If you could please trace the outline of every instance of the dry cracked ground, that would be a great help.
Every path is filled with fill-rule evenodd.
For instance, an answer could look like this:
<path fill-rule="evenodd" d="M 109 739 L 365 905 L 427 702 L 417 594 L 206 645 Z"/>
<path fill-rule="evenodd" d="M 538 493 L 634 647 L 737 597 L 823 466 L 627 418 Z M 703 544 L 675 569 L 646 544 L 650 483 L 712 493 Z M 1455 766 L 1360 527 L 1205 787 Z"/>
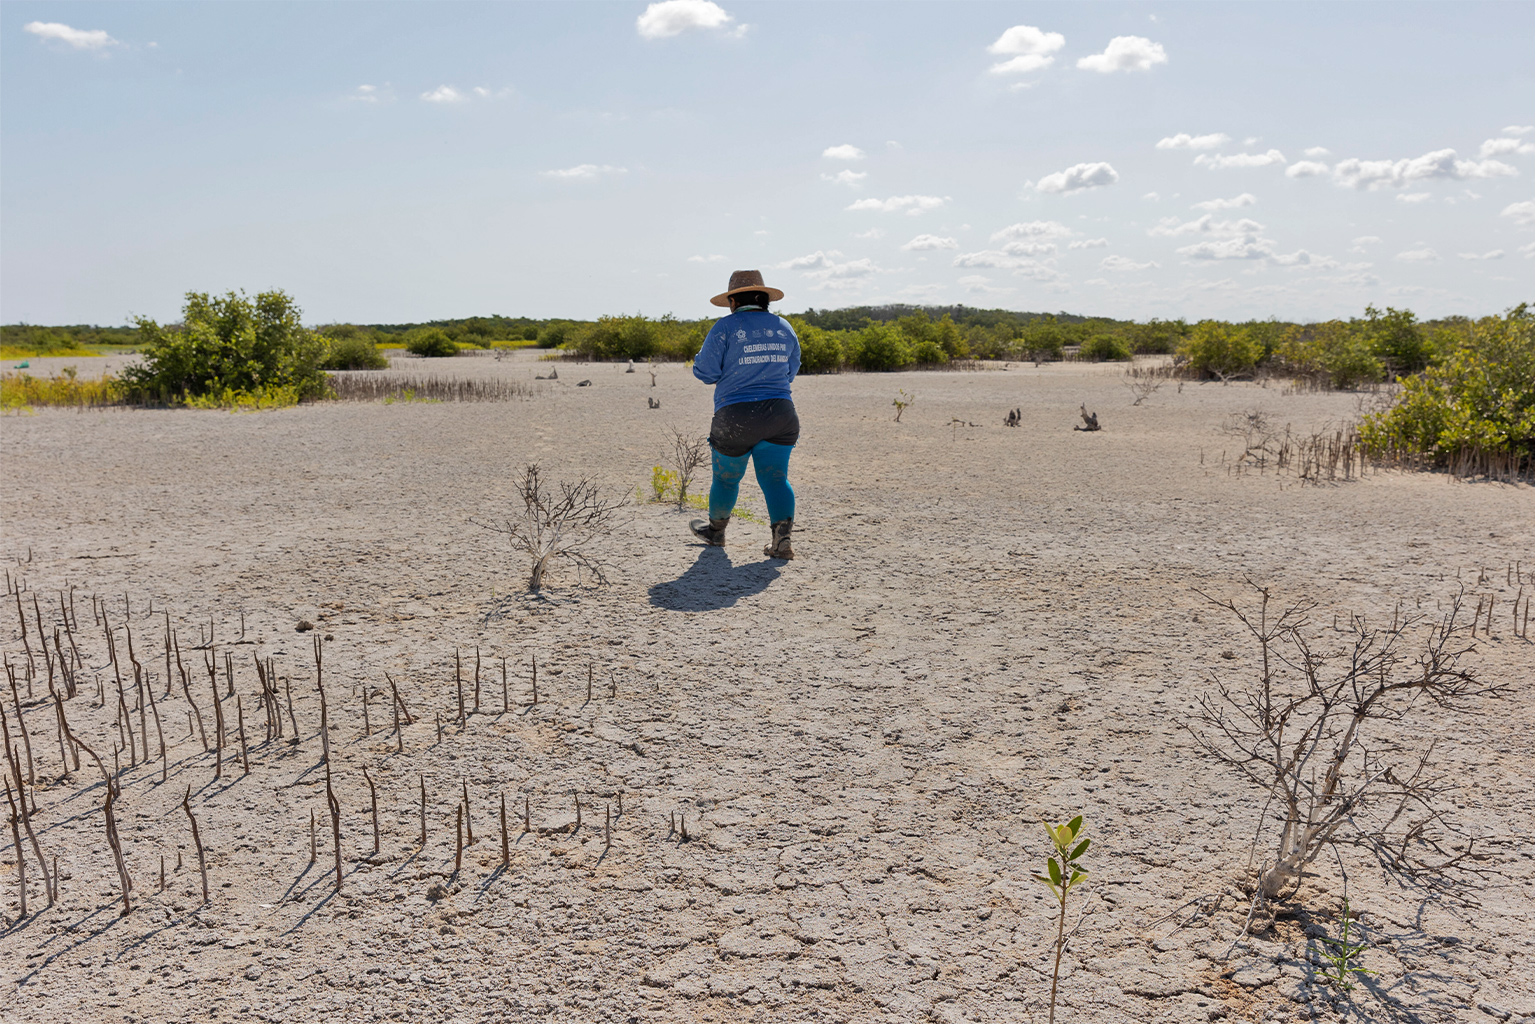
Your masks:
<path fill-rule="evenodd" d="M 1073 894 L 1057 1014 L 1060 1021 L 1528 1021 L 1532 1008 L 1532 648 L 1516 606 L 1532 590 L 1532 488 L 1389 471 L 1322 486 L 1238 465 L 1244 442 L 1228 428 L 1257 416 L 1307 434 L 1348 422 L 1371 397 L 1172 381 L 1135 406 L 1121 367 L 1060 364 L 957 373 L 826 376 L 796 382 L 804 432 L 791 469 L 800 501 L 793 563 L 765 560 L 766 525 L 737 518 L 724 549 L 699 547 L 679 510 L 633 499 L 617 526 L 587 545 L 609 582 L 557 560 L 542 596 L 521 593 L 528 562 L 490 527 L 517 513 L 520 468 L 533 460 L 554 480 L 591 476 L 615 494 L 646 486 L 670 426 L 704 433 L 711 397 L 683 368 L 563 364 L 554 383 L 528 356 L 396 362 L 396 371 L 527 380 L 533 397 L 506 402 L 325 404 L 258 414 L 182 411 L 43 412 L 4 419 L 1 513 L 10 587 L 0 617 L 31 754 L 5 702 L 38 844 L 58 878 L 51 907 L 26 834 L 29 914 L 20 917 L 14 842 L 5 835 L 0 1020 L 9 1021 L 1045 1021 L 1056 932 L 1050 893 L 1032 879 L 1048 849 L 1041 821 L 1086 815 L 1090 879 Z M 1199 754 L 1197 700 L 1257 680 L 1257 650 L 1209 597 L 1253 608 L 1253 582 L 1281 605 L 1305 600 L 1322 647 L 1340 621 L 1443 616 L 1455 598 L 1490 609 L 1463 664 L 1504 691 L 1455 714 L 1422 704 L 1374 740 L 1389 761 L 1434 744 L 1449 819 L 1476 839 L 1468 905 L 1395 884 L 1358 849 L 1319 859 L 1295 895 L 1245 938 L 1247 867 L 1275 846 L 1266 794 Z M 116 826 L 132 891 L 128 915 L 105 826 L 106 783 L 87 755 L 66 774 L 39 633 L 78 689 L 63 705 L 69 728 L 117 773 Z M 1365 951 L 1347 999 L 1321 977 L 1346 890 Z M 284 735 L 270 740 L 256 664 L 272 665 Z M 323 765 L 313 638 L 323 638 L 330 760 Z M 183 801 L 189 792 L 207 859 L 207 903 Z M 474 840 L 455 871 L 456 830 L 465 809 Z M 1103 431 L 1074 432 L 1080 403 L 1099 413 Z M 222 757 L 199 738 L 216 739 L 215 693 L 227 732 Z M 340 889 L 326 775 L 339 809 Z M 395 731 L 391 679 L 413 721 Z M 166 668 L 168 625 L 188 674 Z M 367 769 L 377 794 L 380 851 L 375 855 Z M 121 709 L 107 632 L 125 678 Z M 895 423 L 897 388 L 917 396 Z M 762 515 L 749 480 L 741 503 Z"/>

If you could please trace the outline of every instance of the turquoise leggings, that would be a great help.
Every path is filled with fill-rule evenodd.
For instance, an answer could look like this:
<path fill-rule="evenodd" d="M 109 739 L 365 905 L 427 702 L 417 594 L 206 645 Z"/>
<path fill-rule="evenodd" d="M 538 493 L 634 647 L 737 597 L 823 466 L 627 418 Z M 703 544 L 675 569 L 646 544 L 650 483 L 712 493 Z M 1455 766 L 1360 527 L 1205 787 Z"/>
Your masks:
<path fill-rule="evenodd" d="M 788 463 L 794 446 L 762 441 L 755 444 L 745 455 L 730 457 L 713 450 L 713 479 L 709 497 L 709 516 L 712 521 L 728 518 L 735 506 L 741 481 L 745 476 L 748 460 L 752 461 L 758 483 L 764 495 L 770 523 L 793 518 L 795 510 L 795 495 L 787 479 Z"/>

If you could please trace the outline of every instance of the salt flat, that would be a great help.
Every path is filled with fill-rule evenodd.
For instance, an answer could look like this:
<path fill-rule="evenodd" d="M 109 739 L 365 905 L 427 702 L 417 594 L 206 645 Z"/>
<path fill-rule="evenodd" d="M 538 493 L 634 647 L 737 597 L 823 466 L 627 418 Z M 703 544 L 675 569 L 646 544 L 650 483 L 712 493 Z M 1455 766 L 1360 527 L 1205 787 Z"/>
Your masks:
<path fill-rule="evenodd" d="M 1254 677 L 1257 658 L 1233 619 L 1200 595 L 1251 602 L 1250 579 L 1284 602 L 1311 600 L 1318 629 L 1350 616 L 1441 615 L 1460 592 L 1496 601 L 1467 665 L 1512 690 L 1459 717 L 1424 708 L 1400 727 L 1405 747 L 1436 734 L 1454 818 L 1482 838 L 1480 910 L 1422 901 L 1357 854 L 1343 864 L 1371 946 L 1349 1020 L 1474 1021 L 1532 1014 L 1532 644 L 1515 634 L 1514 599 L 1532 590 L 1533 490 L 1390 471 L 1317 487 L 1286 473 L 1233 472 L 1241 441 L 1223 428 L 1249 412 L 1306 434 L 1350 421 L 1370 396 L 1289 392 L 1282 385 L 1169 383 L 1135 407 L 1120 365 L 1018 364 L 975 372 L 836 375 L 796 381 L 803 432 L 790 472 L 799 497 L 795 562 L 765 561 L 766 524 L 734 521 L 724 550 L 698 546 L 675 508 L 639 502 L 589 552 L 609 566 L 606 586 L 559 562 L 539 599 L 520 593 L 527 565 L 488 524 L 516 513 L 523 464 L 632 495 L 647 485 L 670 426 L 706 431 L 711 395 L 683 366 L 639 367 L 566 364 L 528 400 L 493 403 L 323 404 L 265 413 L 48 410 L 1 420 L 0 549 L 52 632 L 60 590 L 73 585 L 82 681 L 69 724 L 103 755 L 118 743 L 114 674 L 89 595 L 99 595 L 126 666 L 125 622 L 158 698 L 165 693 L 165 611 L 210 728 L 213 696 L 198 644 L 212 623 L 220 694 L 229 653 L 249 739 L 250 773 L 203 750 L 178 681 L 160 702 L 168 756 L 124 770 L 116 812 L 136 907 L 124 918 L 102 818 L 105 786 L 88 762 L 65 779 L 44 679 L 19 685 L 39 781 L 34 827 L 62 876 L 59 903 L 46 910 L 33 868 L 30 917 L 18 926 L 13 846 L 6 835 L 1 1017 L 29 1021 L 138 1020 L 1044 1020 L 1055 929 L 1049 894 L 1031 879 L 1048 848 L 1039 821 L 1085 814 L 1094 844 L 1061 986 L 1066 1021 L 1292 1020 L 1340 1014 L 1306 962 L 1339 909 L 1339 865 L 1319 862 L 1293 902 L 1297 910 L 1223 960 L 1247 913 L 1234 897 L 1185 926 L 1187 900 L 1238 890 L 1265 796 L 1199 756 L 1189 729 L 1198 696 Z M 345 882 L 336 894 L 311 641 L 322 635 Z M 255 657 L 289 680 L 301 743 L 264 739 Z M 518 356 L 396 361 L 397 370 L 529 380 L 549 366 Z M 189 784 L 208 854 L 212 900 L 204 907 L 182 799 Z M 454 873 L 456 811 L 467 786 L 475 841 Z M 459 725 L 455 652 L 470 702 L 478 647 L 481 709 Z M 26 665 L 16 613 L 0 608 L 6 658 Z M 393 734 L 387 671 L 418 721 Z M 382 853 L 373 850 L 366 766 L 378 789 Z M 1080 403 L 1099 413 L 1102 432 L 1074 432 Z M 501 869 L 499 807 L 507 799 L 510 867 Z M 428 842 L 419 847 L 420 786 L 427 791 Z M 893 423 L 898 388 L 917 400 Z M 310 866 L 310 812 L 323 824 Z M 750 478 L 742 504 L 762 513 Z"/>

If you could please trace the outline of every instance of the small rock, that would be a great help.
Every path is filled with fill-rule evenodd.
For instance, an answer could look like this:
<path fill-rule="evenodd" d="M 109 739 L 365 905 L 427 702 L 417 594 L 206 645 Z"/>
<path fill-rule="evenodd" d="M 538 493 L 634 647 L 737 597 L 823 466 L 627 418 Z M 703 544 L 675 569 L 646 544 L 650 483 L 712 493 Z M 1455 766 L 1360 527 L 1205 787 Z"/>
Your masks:
<path fill-rule="evenodd" d="M 259 980 L 264 972 L 258 964 L 251 964 L 244 970 L 244 976 L 247 980 L 254 981 Z"/>
<path fill-rule="evenodd" d="M 426 896 L 429 901 L 436 902 L 444 898 L 448 895 L 448 891 L 442 883 L 434 883 L 427 891 Z"/>
<path fill-rule="evenodd" d="M 310 621 L 300 619 L 295 628 L 297 632 L 306 632 L 314 629 L 314 625 Z"/>
<path fill-rule="evenodd" d="M 576 387 L 582 387 L 591 386 L 592 383 L 591 380 L 582 380 L 577 383 Z"/>

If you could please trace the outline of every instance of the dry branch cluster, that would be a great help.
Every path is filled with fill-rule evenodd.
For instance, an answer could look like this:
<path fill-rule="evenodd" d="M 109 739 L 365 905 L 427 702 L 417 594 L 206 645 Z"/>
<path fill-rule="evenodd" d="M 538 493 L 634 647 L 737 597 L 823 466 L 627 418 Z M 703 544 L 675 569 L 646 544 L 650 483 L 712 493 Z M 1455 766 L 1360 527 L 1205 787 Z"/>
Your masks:
<path fill-rule="evenodd" d="M 1448 893 L 1477 873 L 1471 858 L 1473 839 L 1445 817 L 1455 783 L 1436 772 L 1434 735 L 1447 715 L 1476 715 L 1482 698 L 1504 695 L 1506 687 L 1481 681 L 1463 664 L 1474 648 L 1473 624 L 1459 596 L 1437 620 L 1395 615 L 1390 623 L 1374 626 L 1361 616 L 1317 630 L 1308 619 L 1313 606 L 1297 602 L 1274 614 L 1269 591 L 1255 585 L 1256 608 L 1206 597 L 1236 618 L 1258 651 L 1257 677 L 1235 682 L 1215 678 L 1215 694 L 1202 698 L 1194 735 L 1207 754 L 1267 795 L 1263 830 L 1271 833 L 1272 854 L 1263 861 L 1258 880 L 1258 900 L 1278 898 L 1299 884 L 1303 871 L 1324 852 L 1349 844 L 1369 851 L 1389 877 Z"/>
<path fill-rule="evenodd" d="M 611 528 L 618 512 L 626 503 L 626 498 L 605 496 L 595 479 L 586 476 L 575 481 L 561 481 L 551 491 L 538 464 L 528 463 L 518 489 L 523 506 L 520 517 L 504 519 L 500 524 L 478 524 L 509 537 L 514 549 L 528 555 L 532 561 L 527 587 L 530 592 L 539 592 L 550 561 L 558 555 L 564 555 L 592 573 L 600 581 L 606 581 L 602 563 L 583 550 L 584 545 Z"/>

